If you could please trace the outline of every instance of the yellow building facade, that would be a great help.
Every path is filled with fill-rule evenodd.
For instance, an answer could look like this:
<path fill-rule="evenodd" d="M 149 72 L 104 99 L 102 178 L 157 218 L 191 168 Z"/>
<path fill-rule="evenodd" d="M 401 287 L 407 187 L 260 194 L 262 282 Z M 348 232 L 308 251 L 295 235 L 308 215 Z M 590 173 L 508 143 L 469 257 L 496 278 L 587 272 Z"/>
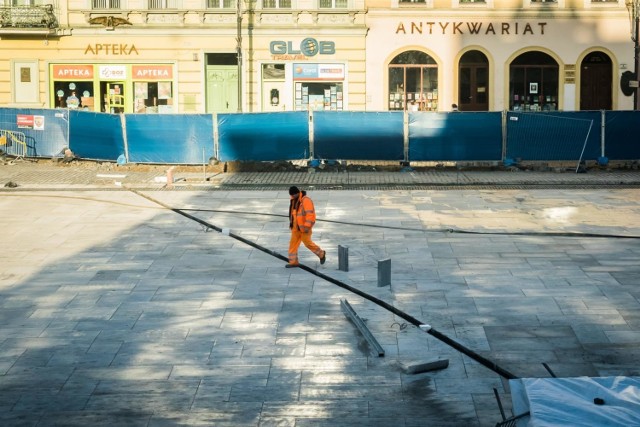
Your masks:
<path fill-rule="evenodd" d="M 623 73 L 634 68 L 629 16 L 623 1 L 562 0 L 552 1 L 510 0 L 463 1 L 459 0 L 245 0 L 238 3 L 234 0 L 70 0 L 51 5 L 28 1 L 1 7 L 0 22 L 0 103 L 5 106 L 32 108 L 66 108 L 115 113 L 206 113 L 317 110 L 386 111 L 392 110 L 445 111 L 457 108 L 464 111 L 521 110 L 525 111 L 633 109 L 633 99 L 620 82 Z"/>
<path fill-rule="evenodd" d="M 365 21 L 364 4 L 351 0 L 301 0 L 294 4 L 289 0 L 264 0 L 260 2 L 220 0 L 72 0 L 49 12 L 51 17 L 46 27 L 32 10 L 45 11 L 41 6 L 4 7 L 15 15 L 19 9 L 25 16 L 19 25 L 8 19 L 0 28 L 0 102 L 5 106 L 51 108 L 73 108 L 112 113 L 194 113 L 323 109 L 340 110 L 365 108 Z"/>

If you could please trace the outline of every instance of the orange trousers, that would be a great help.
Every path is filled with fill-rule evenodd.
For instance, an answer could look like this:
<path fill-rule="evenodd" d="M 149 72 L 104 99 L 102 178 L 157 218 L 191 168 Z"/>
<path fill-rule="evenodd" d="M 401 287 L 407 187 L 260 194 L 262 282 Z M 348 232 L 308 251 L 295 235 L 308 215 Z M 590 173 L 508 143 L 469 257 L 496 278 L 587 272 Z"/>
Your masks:
<path fill-rule="evenodd" d="M 290 241 L 288 254 L 289 264 L 293 264 L 295 265 L 299 264 L 298 253 L 298 249 L 301 242 L 312 252 L 320 258 L 322 257 L 324 251 L 316 244 L 311 240 L 312 235 L 312 231 L 305 233 L 299 231 L 295 225 L 291 232 L 291 237 Z"/>

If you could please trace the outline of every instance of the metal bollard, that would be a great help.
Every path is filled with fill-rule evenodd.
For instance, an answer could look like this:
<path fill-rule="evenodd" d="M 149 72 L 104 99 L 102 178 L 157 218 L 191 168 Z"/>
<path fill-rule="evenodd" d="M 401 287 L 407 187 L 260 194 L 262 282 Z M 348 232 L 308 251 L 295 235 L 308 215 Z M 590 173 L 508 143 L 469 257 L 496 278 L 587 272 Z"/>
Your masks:
<path fill-rule="evenodd" d="M 386 286 L 391 285 L 391 259 L 389 258 L 387 259 L 378 261 L 378 287 L 382 287 Z"/>
<path fill-rule="evenodd" d="M 339 271 L 344 271 L 346 272 L 349 271 L 348 250 L 348 246 L 343 246 L 339 245 L 338 248 Z"/>

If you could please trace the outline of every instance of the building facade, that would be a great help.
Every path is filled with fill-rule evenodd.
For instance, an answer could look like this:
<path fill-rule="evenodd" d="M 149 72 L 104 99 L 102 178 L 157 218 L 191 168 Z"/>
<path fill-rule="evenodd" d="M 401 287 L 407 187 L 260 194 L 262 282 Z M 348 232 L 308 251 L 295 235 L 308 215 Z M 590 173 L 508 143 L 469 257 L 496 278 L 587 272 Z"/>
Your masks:
<path fill-rule="evenodd" d="M 7 106 L 50 108 L 79 108 L 92 111 L 116 113 L 193 113 L 301 110 L 310 108 L 361 110 L 365 108 L 365 23 L 364 4 L 353 0 L 301 0 L 294 4 L 289 0 L 234 1 L 230 0 L 72 0 L 61 4 L 59 9 L 34 5 L 4 7 L 7 18 L 0 28 L 0 50 L 3 60 L 0 66 L 0 103 Z M 48 11 L 49 20 L 45 25 L 35 11 Z M 10 19 L 19 11 L 25 16 L 19 23 Z"/>
<path fill-rule="evenodd" d="M 508 0 L 463 1 L 459 0 L 234 0 L 68 0 L 53 5 L 34 0 L 10 0 L 0 10 L 0 104 L 5 106 L 43 108 L 68 108 L 111 113 L 206 113 L 316 110 L 387 111 L 391 110 L 450 111 L 454 104 L 462 111 L 522 110 L 527 111 L 633 109 L 633 100 L 620 84 L 621 73 L 634 68 L 629 15 L 622 1 L 561 0 L 553 1 Z"/>
<path fill-rule="evenodd" d="M 551 1 L 511 0 L 461 1 L 455 0 L 372 0 L 368 3 L 367 22 L 369 32 L 367 38 L 367 109 L 446 111 L 457 108 L 462 111 L 490 111 L 513 110 L 528 111 L 633 109 L 633 98 L 623 93 L 620 83 L 621 73 L 634 66 L 629 17 L 624 1 L 563 0 Z"/>

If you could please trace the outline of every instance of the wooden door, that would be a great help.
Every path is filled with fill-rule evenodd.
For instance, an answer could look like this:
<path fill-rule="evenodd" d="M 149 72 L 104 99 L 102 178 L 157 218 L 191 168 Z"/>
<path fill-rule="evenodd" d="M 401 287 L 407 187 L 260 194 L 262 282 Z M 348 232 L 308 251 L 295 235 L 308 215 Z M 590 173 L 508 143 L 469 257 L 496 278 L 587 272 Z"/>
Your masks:
<path fill-rule="evenodd" d="M 206 97 L 207 112 L 229 113 L 238 111 L 238 73 L 237 66 L 215 65 L 217 66 L 207 66 L 206 73 L 206 86 L 207 90 Z"/>

